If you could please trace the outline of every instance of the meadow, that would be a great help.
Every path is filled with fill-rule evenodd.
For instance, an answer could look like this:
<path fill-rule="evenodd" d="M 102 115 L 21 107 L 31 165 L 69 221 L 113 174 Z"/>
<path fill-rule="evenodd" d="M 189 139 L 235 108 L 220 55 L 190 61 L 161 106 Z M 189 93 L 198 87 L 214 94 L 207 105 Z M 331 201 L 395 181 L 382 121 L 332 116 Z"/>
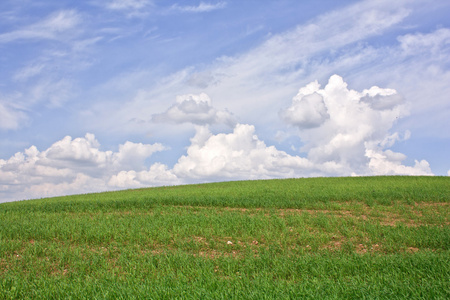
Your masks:
<path fill-rule="evenodd" d="M 311 178 L 226 182 L 130 190 L 4 203 L 0 204 L 0 299 L 336 299 L 450 299 L 450 177 L 396 177 Z"/>

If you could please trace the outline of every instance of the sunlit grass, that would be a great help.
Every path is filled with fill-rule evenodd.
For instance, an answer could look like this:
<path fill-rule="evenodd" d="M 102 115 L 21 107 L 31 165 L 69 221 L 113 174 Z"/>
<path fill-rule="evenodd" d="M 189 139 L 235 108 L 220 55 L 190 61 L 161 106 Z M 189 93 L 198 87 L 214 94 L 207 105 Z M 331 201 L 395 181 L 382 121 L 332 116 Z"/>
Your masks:
<path fill-rule="evenodd" d="M 450 298 L 450 229 L 449 224 L 450 182 L 449 177 L 368 177 L 364 178 L 323 178 L 233 182 L 145 189 L 55 198 L 0 204 L 0 296 L 6 299 L 37 298 L 95 298 L 99 299 L 136 298 L 244 299 L 321 298 Z"/>

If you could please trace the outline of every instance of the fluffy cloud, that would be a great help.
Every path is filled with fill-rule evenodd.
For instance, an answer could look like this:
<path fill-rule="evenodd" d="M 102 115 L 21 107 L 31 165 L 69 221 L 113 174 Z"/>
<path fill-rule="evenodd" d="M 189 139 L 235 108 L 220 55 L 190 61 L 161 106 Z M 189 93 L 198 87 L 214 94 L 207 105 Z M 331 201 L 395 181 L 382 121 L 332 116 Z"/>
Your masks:
<path fill-rule="evenodd" d="M 171 170 L 165 165 L 158 163 L 153 164 L 149 169 L 138 172 L 134 171 L 122 171 L 115 175 L 109 180 L 108 185 L 122 188 L 139 187 L 153 185 L 171 185 L 175 184 L 224 180 L 282 178 L 308 175 L 313 166 L 307 159 L 289 155 L 283 151 L 279 151 L 273 146 L 268 146 L 256 136 L 254 126 L 242 124 L 237 124 L 233 132 L 228 134 L 220 133 L 216 135 L 212 134 L 206 126 L 196 126 L 197 133 L 191 140 L 191 144 L 187 150 L 187 154 L 182 156 Z"/>
<path fill-rule="evenodd" d="M 424 160 L 419 161 L 415 159 L 415 164 L 413 167 L 402 165 L 401 162 L 407 157 L 400 153 L 396 153 L 389 150 L 384 151 L 378 150 L 378 151 L 367 149 L 366 155 L 370 160 L 368 165 L 371 171 L 371 175 L 400 175 L 404 174 L 411 175 L 432 175 L 430 167 L 428 162 Z"/>
<path fill-rule="evenodd" d="M 41 153 L 43 154 L 39 156 L 40 164 L 52 166 L 56 166 L 59 168 L 84 169 L 100 170 L 103 169 L 125 170 L 134 169 L 142 169 L 146 158 L 150 157 L 154 152 L 161 151 L 165 149 L 162 145 L 157 143 L 152 145 L 139 143 L 134 143 L 127 141 L 125 144 L 119 145 L 119 151 L 115 153 L 111 151 L 102 151 L 99 149 L 100 145 L 93 134 L 88 134 L 83 138 L 78 138 L 72 139 L 69 135 L 55 143 L 49 148 Z"/>
<path fill-rule="evenodd" d="M 380 1 L 362 1 L 328 13 L 302 23 L 290 30 L 277 34 L 268 34 L 268 38 L 262 43 L 246 52 L 238 53 L 234 56 L 220 56 L 208 65 L 198 68 L 191 66 L 169 75 L 162 79 L 155 79 L 156 85 L 149 87 L 147 78 L 142 85 L 133 78 L 126 78 L 125 82 L 135 84 L 134 90 L 147 90 L 147 97 L 137 96 L 133 99 L 122 103 L 123 109 L 110 110 L 103 104 L 95 116 L 102 116 L 102 124 L 109 121 L 108 128 L 128 129 L 131 133 L 143 128 L 132 123 L 116 122 L 123 118 L 124 112 L 132 113 L 141 120 L 153 112 L 154 106 L 149 106 L 149 99 L 160 99 L 159 104 L 167 100 L 167 96 L 176 91 L 182 94 L 204 92 L 213 97 L 214 101 L 224 106 L 247 122 L 256 125 L 261 129 L 264 126 L 271 127 L 276 118 L 276 114 L 272 114 L 275 102 L 292 96 L 292 91 L 298 88 L 299 81 L 328 77 L 331 70 L 340 71 L 371 60 L 373 57 L 361 57 L 366 47 L 356 47 L 355 43 L 362 45 L 369 38 L 383 33 L 404 20 L 410 14 L 404 2 Z M 349 54 L 355 47 L 361 51 Z M 118 86 L 108 86 L 108 91 Z M 379 57 L 378 62 L 383 61 L 383 57 Z M 259 118 L 263 113 L 266 118 Z"/>
<path fill-rule="evenodd" d="M 147 160 L 153 153 L 167 149 L 163 145 L 126 142 L 118 147 L 118 152 L 102 151 L 94 135 L 88 133 L 85 137 L 73 139 L 68 136 L 56 142 L 47 149 L 41 152 L 34 146 L 16 154 L 7 160 L 0 160 L 0 193 L 5 200 L 10 196 L 25 198 L 126 188 L 227 180 L 280 178 L 314 176 L 383 175 L 432 175 L 428 161 L 416 161 L 413 167 L 402 164 L 406 156 L 388 149 L 397 141 L 408 139 L 411 133 L 389 132 L 397 119 L 407 114 L 407 109 L 402 98 L 395 90 L 372 87 L 359 92 L 350 89 L 340 76 L 332 75 L 323 90 L 317 81 L 302 87 L 292 101 L 292 105 L 280 112 L 280 116 L 289 124 L 298 128 L 298 133 L 304 144 L 301 151 L 306 153 L 306 157 L 292 155 L 265 144 L 255 133 L 255 126 L 246 124 L 235 124 L 233 132 L 213 134 L 207 125 L 232 119 L 230 114 L 221 112 L 212 107 L 210 98 L 205 94 L 179 96 L 176 103 L 164 113 L 153 117 L 160 121 L 185 122 L 197 123 L 195 136 L 191 138 L 191 144 L 172 168 L 158 162 L 147 167 Z"/>
<path fill-rule="evenodd" d="M 112 176 L 110 180 L 108 181 L 108 185 L 112 187 L 127 188 L 134 188 L 146 186 L 174 185 L 183 183 L 166 165 L 159 163 L 155 163 L 147 170 L 140 171 L 138 172 L 134 170 L 128 171 L 121 171 L 117 174 Z"/>
<path fill-rule="evenodd" d="M 289 124 L 298 127 L 300 137 L 305 144 L 302 149 L 310 161 L 327 173 L 339 175 L 360 174 L 387 174 L 432 174 L 428 164 L 425 160 L 412 167 L 405 167 L 399 163 L 404 159 L 403 154 L 395 154 L 391 151 L 384 151 L 384 148 L 392 146 L 399 137 L 399 133 L 390 133 L 389 131 L 398 118 L 405 116 L 408 112 L 401 96 L 394 89 L 383 89 L 375 86 L 360 93 L 354 90 L 348 89 L 347 85 L 339 75 L 332 75 L 323 90 L 318 83 L 314 82 L 299 90 L 298 94 L 294 97 L 291 106 L 280 112 L 280 116 Z M 406 132 L 404 136 L 408 137 L 410 132 Z"/>
<path fill-rule="evenodd" d="M 273 146 L 268 146 L 255 135 L 255 130 L 254 126 L 241 124 L 237 124 L 232 133 L 228 134 L 221 133 L 213 136 L 206 127 L 199 127 L 195 136 L 191 140 L 191 144 L 187 150 L 187 155 L 181 157 L 176 165 L 174 166 L 173 171 L 178 177 L 188 179 L 206 179 L 210 180 L 231 179 L 246 179 L 288 177 L 298 176 L 302 174 L 307 174 L 308 169 L 312 167 L 306 159 L 289 155 L 283 151 L 279 151 Z"/>
<path fill-rule="evenodd" d="M 323 96 L 317 93 L 320 86 L 316 80 L 300 90 L 298 94 L 293 98 L 292 105 L 287 109 L 280 112 L 281 118 L 286 122 L 299 127 L 300 128 L 313 128 L 319 126 L 329 118 L 329 115 L 323 99 Z"/>
<path fill-rule="evenodd" d="M 372 87 L 359 92 L 350 89 L 340 76 L 334 74 L 322 90 L 317 80 L 301 88 L 292 101 L 292 105 L 280 112 L 280 116 L 289 124 L 298 128 L 298 133 L 304 144 L 301 150 L 306 153 L 306 157 L 295 156 L 267 145 L 255 135 L 255 126 L 237 123 L 232 133 L 212 134 L 208 128 L 211 123 L 231 123 L 231 114 L 213 109 L 207 94 L 178 96 L 176 103 L 164 113 L 153 117 L 160 121 L 169 121 L 177 123 L 190 122 L 199 124 L 186 154 L 180 157 L 172 169 L 161 163 L 155 163 L 147 168 L 146 161 L 153 153 L 166 149 L 160 144 L 147 144 L 127 142 L 119 146 L 118 152 L 100 150 L 100 145 L 93 134 L 88 134 L 83 138 L 72 139 L 69 135 L 41 152 L 33 146 L 23 152 L 18 152 L 8 160 L 0 160 L 0 192 L 7 200 L 9 195 L 25 198 L 126 188 L 224 180 L 296 177 L 303 176 L 394 175 L 402 174 L 413 175 L 432 175 L 428 161 L 416 161 L 414 166 L 403 165 L 406 155 L 388 150 L 396 141 L 410 138 L 409 130 L 402 134 L 390 131 L 397 119 L 407 114 L 406 106 L 395 90 Z"/>
<path fill-rule="evenodd" d="M 93 134 L 88 134 L 83 138 L 72 139 L 69 135 L 57 142 L 41 153 L 34 145 L 23 152 L 19 152 L 7 160 L 0 160 L 0 188 L 1 198 L 6 200 L 12 196 L 24 198 L 51 196 L 65 194 L 99 191 L 124 186 L 116 183 L 112 178 L 121 172 L 133 171 L 139 172 L 145 169 L 145 160 L 154 153 L 166 149 L 160 144 L 147 144 L 127 142 L 119 147 L 117 152 L 100 150 L 100 145 Z M 151 185 L 151 177 L 142 174 L 141 176 L 146 184 Z M 156 166 L 151 171 L 159 170 Z M 107 184 L 111 180 L 112 186 Z M 160 177 L 155 176 L 155 180 Z"/>
<path fill-rule="evenodd" d="M 164 122 L 183 123 L 188 122 L 199 125 L 214 124 L 226 124 L 233 127 L 236 122 L 232 114 L 225 110 L 217 110 L 211 106 L 211 101 L 208 95 L 202 93 L 198 95 L 190 94 L 177 96 L 175 104 L 170 107 L 167 111 L 161 114 L 157 114 L 153 115 L 152 120 L 155 122 Z"/>

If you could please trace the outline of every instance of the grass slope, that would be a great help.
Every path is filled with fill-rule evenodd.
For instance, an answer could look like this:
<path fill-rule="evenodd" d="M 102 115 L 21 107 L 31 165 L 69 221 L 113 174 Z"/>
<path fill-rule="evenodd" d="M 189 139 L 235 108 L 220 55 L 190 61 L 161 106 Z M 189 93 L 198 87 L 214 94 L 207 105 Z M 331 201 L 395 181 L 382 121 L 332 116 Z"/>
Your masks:
<path fill-rule="evenodd" d="M 230 182 L 133 190 L 44 199 L 0 204 L 0 299 L 54 298 L 127 299 L 273 299 L 312 298 L 450 299 L 450 230 L 449 223 L 450 177 L 359 177 L 354 178 L 317 178 Z"/>

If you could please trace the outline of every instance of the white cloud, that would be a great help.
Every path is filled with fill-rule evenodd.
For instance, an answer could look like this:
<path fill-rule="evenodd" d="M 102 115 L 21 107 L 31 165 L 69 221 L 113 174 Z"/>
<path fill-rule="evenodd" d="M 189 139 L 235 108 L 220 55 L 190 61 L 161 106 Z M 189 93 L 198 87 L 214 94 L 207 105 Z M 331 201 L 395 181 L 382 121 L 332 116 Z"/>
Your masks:
<path fill-rule="evenodd" d="M 106 4 L 107 9 L 118 10 L 127 10 L 132 9 L 134 10 L 141 9 L 151 4 L 151 2 L 147 0 L 112 0 Z"/>
<path fill-rule="evenodd" d="M 159 163 L 155 163 L 147 170 L 140 171 L 138 172 L 134 170 L 126 171 L 121 171 L 115 175 L 112 176 L 108 182 L 108 185 L 112 187 L 127 188 L 133 188 L 149 186 L 171 185 L 180 184 L 184 182 L 178 178 L 166 165 Z"/>
<path fill-rule="evenodd" d="M 19 152 L 7 160 L 0 159 L 0 192 L 5 200 L 12 199 L 52 196 L 66 194 L 99 191 L 116 188 L 119 184 L 107 185 L 111 178 L 120 173 L 129 171 L 138 172 L 145 170 L 145 162 L 153 153 L 165 150 L 165 147 L 160 144 L 147 144 L 127 142 L 119 147 L 117 152 L 100 150 L 100 145 L 93 134 L 88 134 L 83 138 L 72 139 L 69 135 L 56 142 L 47 149 L 41 152 L 34 146 L 27 149 L 23 152 Z M 140 172 L 139 178 L 148 185 L 152 185 L 152 177 Z M 165 176 L 156 174 L 154 178 L 156 184 L 164 181 Z M 158 171 L 162 174 L 161 168 L 156 165 L 149 170 L 154 173 Z"/>
<path fill-rule="evenodd" d="M 154 5 L 152 0 L 108 0 L 108 2 L 95 0 L 94 5 L 106 8 L 107 10 L 119 12 L 124 13 L 126 17 L 131 18 L 144 18 L 148 16 L 150 11 L 149 8 L 153 7 Z M 115 38 L 121 38 L 119 36 Z"/>
<path fill-rule="evenodd" d="M 8 117 L 1 118 L 0 123 L 6 123 L 11 125 L 0 124 L 0 128 L 18 129 L 23 126 L 28 113 L 36 110 L 35 105 L 44 103 L 43 107 L 59 107 L 74 95 L 73 71 L 82 68 L 84 64 L 82 60 L 81 52 L 85 51 L 87 47 L 99 40 L 98 38 L 82 40 L 78 39 L 83 31 L 83 17 L 77 10 L 60 10 L 52 13 L 41 20 L 21 27 L 12 31 L 0 34 L 0 43 L 24 42 L 34 48 L 33 42 L 39 41 L 38 50 L 33 54 L 38 57 L 29 61 L 24 57 L 20 62 L 21 68 L 13 72 L 11 88 L 19 91 L 11 92 Z M 11 109 L 13 102 L 15 106 L 20 106 L 20 109 Z M 23 16 L 20 21 L 28 21 Z M 3 106 L 0 111 L 6 111 Z M 63 74 L 59 71 L 64 68 Z"/>
<path fill-rule="evenodd" d="M 26 114 L 19 109 L 15 105 L 11 105 L 11 104 L 7 102 L 3 104 L 1 100 L 0 102 L 0 130 L 12 130 L 17 129 L 22 126 L 22 125 L 27 119 Z"/>
<path fill-rule="evenodd" d="M 255 133 L 255 126 L 237 123 L 232 133 L 211 134 L 207 126 L 198 126 L 185 155 L 181 156 L 172 168 L 157 162 L 146 168 L 146 161 L 153 153 L 167 149 L 160 144 L 147 144 L 127 142 L 119 146 L 118 152 L 100 150 L 100 145 L 93 134 L 88 134 L 83 138 L 72 138 L 68 136 L 56 142 L 44 151 L 40 152 L 33 146 L 7 160 L 0 160 L 0 192 L 4 199 L 21 197 L 26 198 L 127 188 L 225 180 L 280 178 L 305 176 L 368 175 L 432 175 L 428 161 L 416 161 L 414 166 L 402 165 L 407 156 L 387 149 L 397 141 L 407 139 L 411 133 L 407 132 L 402 135 L 397 132 L 391 133 L 390 129 L 395 121 L 406 113 L 403 103 L 394 90 L 375 87 L 358 92 L 350 89 L 340 76 L 334 74 L 322 90 L 316 81 L 300 89 L 292 104 L 296 109 L 290 111 L 291 115 L 284 120 L 299 128 L 300 137 L 304 143 L 303 151 L 307 152 L 307 157 L 291 155 L 265 144 Z M 217 112 L 211 106 L 211 101 L 206 94 L 180 96 L 177 101 L 177 113 L 165 113 L 166 117 L 178 121 L 212 121 Z M 314 119 L 314 127 L 311 123 L 304 111 L 315 115 L 326 110 L 326 117 Z M 303 101 L 307 101 L 307 105 L 297 105 Z M 197 117 L 199 113 L 209 117 Z M 189 118 L 182 114 L 191 114 Z M 214 114 L 207 114 L 212 109 Z"/>
<path fill-rule="evenodd" d="M 404 35 L 397 38 L 400 43 L 400 47 L 407 55 L 411 55 L 423 52 L 427 52 L 435 55 L 442 51 L 443 48 L 447 48 L 447 51 L 450 44 L 450 29 L 446 28 L 441 28 L 433 32 L 426 34 L 421 33 L 409 34 Z"/>
<path fill-rule="evenodd" d="M 69 30 L 76 28 L 80 24 L 82 20 L 79 14 L 74 10 L 61 10 L 50 15 L 44 20 L 17 30 L 6 33 L 0 34 L 0 43 L 6 43 L 18 40 L 37 39 L 53 39 L 64 38 Z"/>
<path fill-rule="evenodd" d="M 397 44 L 371 45 L 370 38 L 384 33 L 395 34 L 395 28 L 410 15 L 410 8 L 417 8 L 417 2 L 397 1 L 363 1 L 318 17 L 287 32 L 270 36 L 258 47 L 232 57 L 221 57 L 208 66 L 188 67 L 162 79 L 151 78 L 152 71 L 144 71 L 133 78 L 133 70 L 104 86 L 107 96 L 96 90 L 106 101 L 97 105 L 98 111 L 88 108 L 92 118 L 85 122 L 107 131 L 115 130 L 134 134 L 145 133 L 180 136 L 165 124 L 131 124 L 130 119 L 146 120 L 156 112 L 165 110 L 176 92 L 182 94 L 174 105 L 161 114 L 154 115 L 154 120 L 179 124 L 189 122 L 199 125 L 226 123 L 233 125 L 231 112 L 214 108 L 225 106 L 247 123 L 256 124 L 261 136 L 269 137 L 268 128 L 280 132 L 279 137 L 288 140 L 288 134 L 297 129 L 302 143 L 291 145 L 294 150 L 300 148 L 305 157 L 291 155 L 265 144 L 264 140 L 255 136 L 255 126 L 239 124 L 231 134 L 212 134 L 207 128 L 199 127 L 186 153 L 173 168 L 157 162 L 147 168 L 148 156 L 165 147 L 132 143 L 119 146 L 118 152 L 100 150 L 94 139 L 87 136 L 79 142 L 71 139 L 59 141 L 64 151 L 57 151 L 56 146 L 40 152 L 33 147 L 6 160 L 0 160 L 0 189 L 4 195 L 40 195 L 38 191 L 83 191 L 224 179 L 343 175 L 432 174 L 427 161 L 419 160 L 412 166 L 403 165 L 407 155 L 389 150 L 397 141 L 406 140 L 411 134 L 406 128 L 428 128 L 437 136 L 448 135 L 449 89 L 449 28 L 427 33 L 419 32 L 398 37 Z M 0 35 L 0 43 L 23 39 L 54 38 L 74 27 L 63 25 L 64 17 L 58 18 L 56 14 L 34 25 Z M 27 118 L 20 108 L 0 104 L 0 129 L 15 129 Z M 300 85 L 316 79 L 323 80 L 335 72 L 343 72 L 347 80 L 361 92 L 349 89 L 341 77 L 334 75 L 322 90 L 317 81 L 302 88 L 289 107 L 288 103 Z M 141 10 L 147 1 L 110 1 L 111 9 L 127 12 Z M 30 99 L 41 99 L 53 91 L 44 79 L 29 92 Z M 38 62 L 16 72 L 16 80 L 24 80 L 42 72 Z M 208 4 L 194 6 L 175 6 L 175 9 L 195 12 L 208 11 Z M 287 107 L 280 115 L 284 121 L 292 126 L 287 133 L 276 114 L 282 106 Z M 375 87 L 363 90 L 369 80 L 373 84 L 395 87 L 397 90 Z M 201 96 L 200 91 L 204 91 L 214 99 L 214 107 L 208 96 Z M 119 89 L 127 91 L 124 97 L 114 94 Z M 61 84 L 59 91 L 69 90 L 70 85 Z M 401 122 L 403 129 L 399 129 L 397 119 L 410 120 Z M 412 103 L 409 107 L 397 91 Z M 49 157 L 44 154 L 50 149 L 54 152 Z M 44 27 L 50 28 L 47 33 L 39 31 Z M 61 103 L 55 95 L 55 106 Z M 441 130 L 436 130 L 436 123 L 441 124 Z M 149 87 L 147 82 L 158 82 Z M 98 41 L 92 38 L 87 44 Z M 415 113 L 408 118 L 408 111 Z"/>
<path fill-rule="evenodd" d="M 136 84 L 136 80 L 126 78 L 122 81 L 136 85 L 132 90 L 139 91 L 132 100 L 124 102 L 122 109 L 111 111 L 102 106 L 100 113 L 104 122 L 114 119 L 114 124 L 108 124 L 108 128 L 116 128 L 121 131 L 127 130 L 134 132 L 142 128 L 123 122 L 133 118 L 144 119 L 146 115 L 155 113 L 150 111 L 149 99 L 162 99 L 153 101 L 151 105 L 160 105 L 173 92 L 186 94 L 204 92 L 213 97 L 215 102 L 231 111 L 247 122 L 259 126 L 269 123 L 278 122 L 275 106 L 277 101 L 291 97 L 292 91 L 298 88 L 298 84 L 312 79 L 328 77 L 331 69 L 338 70 L 348 65 L 340 66 L 342 55 L 337 55 L 336 60 L 321 59 L 321 55 L 328 56 L 345 47 L 366 39 L 383 33 L 406 18 L 409 13 L 404 4 L 390 1 L 364 1 L 320 16 L 281 34 L 271 35 L 260 45 L 248 51 L 232 57 L 220 56 L 208 66 L 200 68 L 188 67 L 156 81 L 156 85 L 149 88 Z M 353 54 L 345 60 L 350 65 L 359 53 Z M 148 97 L 141 97 L 143 89 Z M 124 116 L 125 112 L 133 115 Z M 367 56 L 359 59 L 365 61 Z M 109 88 L 116 89 L 115 85 Z"/>
<path fill-rule="evenodd" d="M 291 106 L 287 109 L 280 112 L 280 115 L 283 120 L 288 123 L 299 127 L 300 128 L 313 128 L 321 125 L 325 120 L 329 119 L 329 115 L 323 99 L 322 95 L 316 93 L 319 89 L 320 86 L 316 80 L 300 90 L 298 94 L 293 98 Z"/>
<path fill-rule="evenodd" d="M 36 198 L 49 197 L 63 195 L 77 194 L 81 193 L 96 192 L 105 191 L 109 188 L 105 185 L 103 180 L 98 178 L 94 178 L 82 173 L 77 173 L 73 179 L 63 181 L 59 183 L 49 182 L 39 182 L 35 184 L 26 185 L 24 190 L 16 193 L 17 197 L 22 197 L 18 199 Z"/>
<path fill-rule="evenodd" d="M 42 72 L 46 65 L 42 64 L 33 64 L 31 65 L 23 68 L 19 70 L 14 74 L 13 79 L 19 81 L 24 81 L 30 78 L 38 75 Z"/>
<path fill-rule="evenodd" d="M 191 140 L 191 144 L 187 150 L 187 155 L 181 157 L 173 168 L 173 172 L 180 178 L 187 179 L 217 180 L 230 179 L 251 179 L 262 178 L 293 177 L 307 174 L 312 165 L 306 159 L 289 155 L 283 151 L 279 151 L 273 146 L 268 146 L 255 135 L 255 130 L 254 126 L 242 124 L 237 124 L 233 132 L 229 134 L 221 133 L 213 136 L 206 127 L 198 127 L 196 135 Z"/>
<path fill-rule="evenodd" d="M 199 125 L 214 124 L 226 124 L 232 127 L 236 124 L 236 121 L 232 114 L 225 110 L 218 110 L 212 107 L 210 97 L 204 93 L 197 95 L 191 94 L 176 96 L 176 104 L 172 105 L 166 112 L 160 114 L 156 114 L 151 117 L 154 122 L 166 122 L 183 123 L 188 122 Z"/>
<path fill-rule="evenodd" d="M 450 28 L 443 28 L 427 33 L 418 33 L 405 35 L 398 38 L 400 42 L 398 53 L 398 58 L 405 62 L 395 66 L 395 61 L 387 62 L 395 67 L 389 68 L 380 75 L 383 76 L 389 75 L 395 79 L 391 82 L 402 89 L 402 94 L 412 103 L 411 110 L 412 114 L 406 125 L 412 130 L 418 134 L 430 136 L 439 136 L 443 138 L 448 138 L 450 133 L 447 129 L 450 112 L 450 101 L 447 100 L 450 93 L 450 72 L 448 68 L 450 64 Z"/>
<path fill-rule="evenodd" d="M 395 141 L 401 139 L 399 133 L 389 133 L 396 120 L 408 114 L 402 98 L 395 90 L 376 87 L 364 90 L 360 93 L 354 90 L 348 89 L 347 85 L 339 75 L 332 75 L 323 90 L 318 83 L 314 82 L 299 90 L 298 94 L 293 98 L 292 105 L 280 113 L 284 121 L 298 128 L 300 137 L 305 144 L 301 150 L 307 152 L 308 159 L 316 165 L 324 167 L 321 171 L 329 172 L 324 165 L 332 163 L 332 167 L 329 171 L 338 175 L 347 175 L 351 173 L 362 174 L 431 174 L 428 163 L 423 161 L 412 167 L 407 167 L 400 164 L 404 157 L 400 154 L 395 154 L 389 150 L 382 150 L 393 145 Z M 406 131 L 403 139 L 409 138 L 410 133 Z"/>
<path fill-rule="evenodd" d="M 398 95 L 396 91 L 392 89 L 382 89 L 376 86 L 374 86 L 369 89 L 362 92 L 366 96 L 361 97 L 360 101 L 367 103 L 369 106 L 375 110 L 380 110 L 391 109 L 403 103 L 403 98 L 399 95 Z"/>
<path fill-rule="evenodd" d="M 208 3 L 200 2 L 200 4 L 196 6 L 181 6 L 177 4 L 174 5 L 170 8 L 173 10 L 178 10 L 184 12 L 199 13 L 203 12 L 207 12 L 219 9 L 221 9 L 225 8 L 226 4 L 226 2 L 220 2 L 213 4 Z"/>
<path fill-rule="evenodd" d="M 401 162 L 407 157 L 400 153 L 396 153 L 389 150 L 384 151 L 367 149 L 366 152 L 366 156 L 370 159 L 369 163 L 369 167 L 372 175 L 433 175 L 428 162 L 424 160 L 419 161 L 415 159 L 415 164 L 413 167 L 402 165 Z"/>
<path fill-rule="evenodd" d="M 64 79 L 53 80 L 50 78 L 45 78 L 40 80 L 35 84 L 30 86 L 27 96 L 27 99 L 22 100 L 30 105 L 35 103 L 44 102 L 49 107 L 59 107 L 69 99 L 73 96 L 74 91 L 73 84 L 70 80 Z"/>
<path fill-rule="evenodd" d="M 153 154 L 153 153 L 161 151 L 166 150 L 166 147 L 158 143 L 153 144 L 149 145 L 150 144 L 135 143 L 127 141 L 125 144 L 119 146 L 119 151 L 113 154 L 112 160 L 115 167 L 120 170 L 143 170 L 145 167 L 145 160 Z"/>
<path fill-rule="evenodd" d="M 187 84 L 194 87 L 202 88 L 206 88 L 211 85 L 218 84 L 220 80 L 217 75 L 213 75 L 212 72 L 206 71 L 202 72 L 198 72 L 191 74 L 187 80 Z"/>

